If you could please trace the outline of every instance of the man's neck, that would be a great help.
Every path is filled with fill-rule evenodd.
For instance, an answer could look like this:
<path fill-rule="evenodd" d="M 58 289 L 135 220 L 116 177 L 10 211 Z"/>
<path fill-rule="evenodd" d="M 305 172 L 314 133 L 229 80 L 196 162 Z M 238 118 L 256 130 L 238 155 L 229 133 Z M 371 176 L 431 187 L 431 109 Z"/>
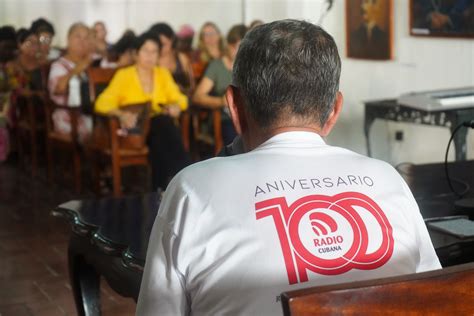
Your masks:
<path fill-rule="evenodd" d="M 269 139 L 279 134 L 290 132 L 309 132 L 314 133 L 319 135 L 322 129 L 317 125 L 310 125 L 308 126 L 288 126 L 271 128 L 265 131 L 264 132 L 260 131 L 256 133 L 250 133 L 246 135 L 242 135 L 243 142 L 244 148 L 246 152 L 251 151 L 265 142 Z"/>

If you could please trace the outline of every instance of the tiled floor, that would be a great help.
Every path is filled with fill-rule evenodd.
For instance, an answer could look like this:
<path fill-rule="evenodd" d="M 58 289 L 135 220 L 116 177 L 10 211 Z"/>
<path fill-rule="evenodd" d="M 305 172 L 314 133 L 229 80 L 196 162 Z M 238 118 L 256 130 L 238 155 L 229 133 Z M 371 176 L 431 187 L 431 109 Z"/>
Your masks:
<path fill-rule="evenodd" d="M 53 217 L 48 213 L 58 204 L 77 197 L 66 188 L 49 184 L 44 177 L 44 172 L 36 179 L 32 179 L 27 172 L 20 170 L 15 162 L 0 163 L 0 316 L 47 315 L 76 315 L 74 303 L 68 277 L 67 264 L 67 247 L 70 229 L 67 223 L 62 220 Z M 102 282 L 101 300 L 103 315 L 134 315 L 135 304 L 132 299 L 121 297 L 108 287 L 105 281 Z"/>

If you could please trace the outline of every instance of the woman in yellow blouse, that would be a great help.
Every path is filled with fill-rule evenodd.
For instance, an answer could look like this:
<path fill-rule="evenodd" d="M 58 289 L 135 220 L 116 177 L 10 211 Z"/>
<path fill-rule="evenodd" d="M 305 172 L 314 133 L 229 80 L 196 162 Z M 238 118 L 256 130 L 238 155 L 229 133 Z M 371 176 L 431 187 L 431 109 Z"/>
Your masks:
<path fill-rule="evenodd" d="M 119 110 L 123 106 L 150 101 L 152 105 L 152 116 L 150 124 L 150 131 L 148 136 L 149 156 L 152 168 L 152 178 L 153 190 L 160 188 L 165 189 L 169 181 L 175 174 L 189 163 L 190 159 L 184 148 L 179 129 L 174 125 L 174 119 L 180 115 L 181 110 L 185 110 L 188 105 L 187 97 L 181 93 L 168 70 L 156 66 L 159 54 L 160 44 L 159 40 L 151 33 L 146 32 L 137 38 L 135 45 L 135 64 L 117 71 L 109 85 L 98 98 L 95 105 L 95 112 L 118 116 L 122 127 L 129 128 L 134 126 L 137 118 L 131 113 Z"/>

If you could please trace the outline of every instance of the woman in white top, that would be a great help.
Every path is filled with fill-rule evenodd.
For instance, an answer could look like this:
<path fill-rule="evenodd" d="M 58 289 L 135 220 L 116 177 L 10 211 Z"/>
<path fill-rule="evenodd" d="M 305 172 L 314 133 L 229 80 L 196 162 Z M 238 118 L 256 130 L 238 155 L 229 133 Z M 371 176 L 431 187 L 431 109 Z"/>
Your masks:
<path fill-rule="evenodd" d="M 59 105 L 68 106 L 80 106 L 80 98 L 74 97 L 80 95 L 80 81 L 86 80 L 86 76 L 85 71 L 92 61 L 91 56 L 90 46 L 88 45 L 91 33 L 90 29 L 82 23 L 75 23 L 70 28 L 68 32 L 67 50 L 65 55 L 52 63 L 49 76 L 48 87 L 51 100 Z M 65 134 L 70 133 L 71 127 L 70 117 L 68 112 L 64 110 L 56 110 L 53 114 L 53 119 L 55 130 Z M 91 118 L 85 115 L 80 115 L 78 122 L 78 132 L 80 141 L 90 135 L 92 128 L 92 122 Z"/>

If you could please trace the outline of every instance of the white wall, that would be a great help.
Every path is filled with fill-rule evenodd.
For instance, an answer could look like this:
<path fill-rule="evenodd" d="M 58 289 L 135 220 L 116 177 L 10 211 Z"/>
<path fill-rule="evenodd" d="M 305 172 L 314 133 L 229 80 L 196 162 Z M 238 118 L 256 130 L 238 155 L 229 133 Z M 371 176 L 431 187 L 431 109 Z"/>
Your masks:
<path fill-rule="evenodd" d="M 109 41 L 113 42 L 118 39 L 125 29 L 130 28 L 139 33 L 145 30 L 155 23 L 164 21 L 169 23 L 173 28 L 178 29 L 182 24 L 189 23 L 197 30 L 205 21 L 215 21 L 224 33 L 233 25 L 243 20 L 242 0 L 236 0 L 0 0 L 0 24 L 11 24 L 17 27 L 29 27 L 32 20 L 42 16 L 51 21 L 57 30 L 57 35 L 55 39 L 55 44 L 64 45 L 68 28 L 73 22 L 82 21 L 90 25 L 99 20 L 105 21 L 109 31 Z"/>
<path fill-rule="evenodd" d="M 343 65 L 341 81 L 341 89 L 345 97 L 345 108 L 339 123 L 327 140 L 332 144 L 346 147 L 361 153 L 367 153 L 363 132 L 364 100 L 384 98 L 395 98 L 404 92 L 427 90 L 474 85 L 474 40 L 410 37 L 408 27 L 408 0 L 394 0 L 394 61 L 364 61 L 345 58 L 345 0 L 334 0 L 334 6 L 324 20 L 322 26 L 333 35 L 339 47 Z M 215 21 L 225 33 L 230 26 L 243 20 L 247 23 L 257 18 L 266 21 L 285 18 L 298 18 L 317 23 L 325 4 L 323 0 L 120 0 L 0 0 L 0 24 L 10 23 L 16 26 L 27 26 L 35 17 L 44 16 L 52 20 L 58 30 L 58 40 L 64 41 L 68 26 L 71 22 L 81 20 L 90 24 L 97 20 L 105 20 L 110 30 L 110 40 L 116 40 L 127 26 L 139 33 L 157 21 L 167 21 L 175 28 L 184 23 L 190 23 L 197 30 L 205 20 Z M 448 129 L 436 127 L 419 126 L 411 124 L 377 121 L 372 126 L 371 137 L 374 156 L 395 164 L 404 161 L 418 163 L 442 160 L 449 135 Z M 470 132 L 467 157 L 474 158 L 474 135 Z M 404 131 L 404 142 L 395 142 L 394 135 L 397 130 Z"/>
<path fill-rule="evenodd" d="M 409 35 L 408 0 L 395 0 L 394 5 L 394 60 L 384 62 L 355 60 L 343 57 L 343 66 L 341 82 L 341 89 L 345 95 L 345 109 L 339 125 L 329 139 L 333 143 L 351 148 L 365 154 L 365 142 L 362 131 L 364 110 L 362 101 L 381 98 L 397 98 L 401 93 L 474 85 L 474 40 L 413 37 Z M 402 162 L 410 162 L 419 163 L 440 161 L 444 160 L 444 153 L 450 134 L 448 129 L 439 127 L 421 126 L 412 124 L 376 121 L 371 131 L 371 143 L 375 156 L 395 164 Z M 335 1 L 334 8 L 323 24 L 335 38 L 343 56 L 346 56 L 344 23 L 344 1 Z M 474 157 L 474 135 L 470 132 L 468 153 L 468 157 Z M 396 143 L 393 136 L 398 129 L 404 132 L 404 141 Z"/>

